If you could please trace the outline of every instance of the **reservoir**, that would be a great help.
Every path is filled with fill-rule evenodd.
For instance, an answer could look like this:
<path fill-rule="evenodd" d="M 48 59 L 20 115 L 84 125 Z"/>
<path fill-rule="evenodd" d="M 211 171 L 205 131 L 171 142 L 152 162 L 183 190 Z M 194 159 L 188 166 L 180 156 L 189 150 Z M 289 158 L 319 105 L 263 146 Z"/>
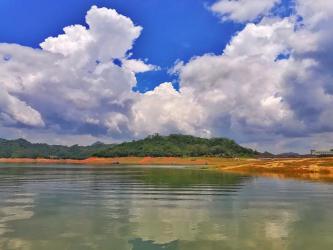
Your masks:
<path fill-rule="evenodd" d="M 23 250 L 83 250 L 88 249 L 115 250 L 206 250 L 251 249 L 303 249 L 333 249 L 333 184 L 290 179 L 278 179 L 229 174 L 195 167 L 153 166 L 96 166 L 66 165 L 30 165 L 0 164 L 0 250 L 18 249 Z"/>

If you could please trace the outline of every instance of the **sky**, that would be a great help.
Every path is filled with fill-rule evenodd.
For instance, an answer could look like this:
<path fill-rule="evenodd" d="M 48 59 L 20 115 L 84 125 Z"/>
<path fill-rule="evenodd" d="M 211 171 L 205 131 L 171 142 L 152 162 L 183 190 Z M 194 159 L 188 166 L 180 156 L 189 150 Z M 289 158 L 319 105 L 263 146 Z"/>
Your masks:
<path fill-rule="evenodd" d="M 39 44 L 44 41 L 46 37 L 56 36 L 62 33 L 64 27 L 76 24 L 86 25 L 85 20 L 86 13 L 93 5 L 115 9 L 121 14 L 131 18 L 135 24 L 145 27 L 131 51 L 133 58 L 141 58 L 148 59 L 150 63 L 160 66 L 162 70 L 137 75 L 138 83 L 135 90 L 143 92 L 153 89 L 162 82 L 170 81 L 175 83 L 175 87 L 178 87 L 177 79 L 166 72 L 178 60 L 189 60 L 195 55 L 201 55 L 207 53 L 221 53 L 233 34 L 242 28 L 243 24 L 225 23 L 219 22 L 218 18 L 204 8 L 215 1 L 190 0 L 170 1 L 148 0 L 143 1 L 137 0 L 109 0 L 99 1 L 87 0 L 83 1 L 75 0 L 46 1 L 40 0 L 31 0 L 27 1 L 17 0 L 5 0 L 0 2 L 1 26 L 0 42 L 7 43 L 14 43 L 39 49 Z"/>
<path fill-rule="evenodd" d="M 279 153 L 292 151 L 306 153 L 311 149 L 333 149 L 333 59 L 333 33 L 329 24 L 333 19 L 333 4 L 326 0 L 163 0 L 62 0 L 56 1 L 34 0 L 1 0 L 0 5 L 0 137 L 8 139 L 22 137 L 35 142 L 46 142 L 56 144 L 90 144 L 96 141 L 115 142 L 142 138 L 153 133 L 167 134 L 178 133 L 207 137 L 229 137 L 244 145 L 258 150 Z"/>

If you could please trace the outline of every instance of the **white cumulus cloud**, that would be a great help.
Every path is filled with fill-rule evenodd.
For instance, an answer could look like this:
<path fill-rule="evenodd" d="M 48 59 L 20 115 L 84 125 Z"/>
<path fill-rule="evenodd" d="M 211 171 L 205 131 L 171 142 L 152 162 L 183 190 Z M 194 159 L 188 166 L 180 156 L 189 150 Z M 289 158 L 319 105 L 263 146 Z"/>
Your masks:
<path fill-rule="evenodd" d="M 211 10 L 221 16 L 223 21 L 230 20 L 238 22 L 242 22 L 251 21 L 262 15 L 266 14 L 277 4 L 282 0 L 219 0 L 211 6 Z"/>
<path fill-rule="evenodd" d="M 179 75 L 181 90 L 181 94 L 189 90 L 196 98 L 197 104 L 203 109 L 207 116 L 205 123 L 210 130 L 211 134 L 226 134 L 255 145 L 257 141 L 275 143 L 279 141 L 287 141 L 292 138 L 308 138 L 315 141 L 322 133 L 333 132 L 333 124 L 331 108 L 333 104 L 333 87 L 332 74 L 329 65 L 332 65 L 332 33 L 327 22 L 333 18 L 332 4 L 326 1 L 313 2 L 304 0 L 298 0 L 296 4 L 295 15 L 284 18 L 269 16 L 265 17 L 258 23 L 248 23 L 243 30 L 234 36 L 222 54 L 218 55 L 209 54 L 193 58 L 190 62 L 178 64 L 175 68 Z M 261 15 L 262 11 L 249 16 L 239 16 L 236 10 L 229 17 L 237 21 L 246 21 Z M 216 7 L 220 3 L 240 5 L 245 8 L 250 1 L 218 1 Z M 309 141 L 308 146 L 315 143 Z M 301 22 L 298 16 L 303 17 Z"/>
<path fill-rule="evenodd" d="M 2 126 L 22 126 L 43 127 L 60 133 L 79 134 L 90 133 L 102 135 L 108 133 L 112 136 L 118 134 L 129 133 L 129 118 L 131 114 L 131 106 L 138 96 L 131 90 L 136 84 L 135 73 L 156 70 L 155 66 L 146 64 L 139 59 L 135 60 L 129 58 L 128 52 L 132 47 L 134 42 L 140 35 L 142 28 L 134 25 L 130 19 L 117 13 L 114 9 L 98 8 L 94 6 L 87 12 L 86 20 L 89 28 L 79 25 L 64 27 L 64 33 L 56 37 L 47 38 L 41 45 L 41 49 L 35 49 L 13 44 L 0 44 L 0 91 L 1 95 L 0 108 Z M 123 65 L 114 64 L 115 59 L 123 61 Z"/>
<path fill-rule="evenodd" d="M 206 113 L 202 106 L 198 104 L 193 95 L 194 94 L 183 89 L 181 93 L 177 92 L 173 87 L 171 83 L 163 83 L 152 91 L 147 92 L 141 96 L 141 97 L 133 106 L 133 124 L 132 128 L 136 135 L 148 134 L 154 132 L 158 132 L 164 134 L 180 132 L 187 134 L 194 134 L 204 136 L 210 136 L 209 131 L 205 129 Z"/>

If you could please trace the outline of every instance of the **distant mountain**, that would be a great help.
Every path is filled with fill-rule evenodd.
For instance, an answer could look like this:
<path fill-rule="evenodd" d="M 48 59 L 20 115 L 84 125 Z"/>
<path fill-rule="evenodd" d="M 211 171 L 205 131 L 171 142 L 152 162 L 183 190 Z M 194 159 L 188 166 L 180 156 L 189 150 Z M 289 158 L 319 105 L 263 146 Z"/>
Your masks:
<path fill-rule="evenodd" d="M 295 158 L 308 157 L 312 155 L 310 155 L 299 154 L 294 152 L 289 152 L 278 154 L 273 154 L 269 152 L 265 152 L 263 153 L 259 153 L 258 158 Z"/>
<path fill-rule="evenodd" d="M 150 136 L 142 140 L 122 143 L 96 153 L 93 155 L 99 157 L 117 157 L 136 156 L 141 157 L 145 156 L 160 157 L 179 156 L 177 157 L 196 156 L 208 156 L 231 157 L 252 157 L 258 155 L 258 153 L 250 149 L 242 147 L 232 140 L 224 138 L 216 138 L 208 139 L 185 135 L 176 135 L 163 136 L 156 134 L 157 135 Z"/>
<path fill-rule="evenodd" d="M 97 152 L 107 149 L 114 145 L 109 145 L 98 142 L 90 146 L 80 146 L 76 145 L 70 146 L 52 145 L 36 143 L 31 143 L 24 139 L 10 140 L 0 139 L 0 158 L 43 158 L 66 159 L 82 159 L 87 158 L 91 156 Z"/>
<path fill-rule="evenodd" d="M 294 157 L 300 157 L 301 155 L 297 153 L 292 152 L 288 152 L 286 153 L 279 154 L 276 156 L 281 157 L 287 157 L 285 158 Z"/>
<path fill-rule="evenodd" d="M 261 158 L 273 158 L 277 155 L 275 155 L 269 152 L 266 151 L 262 153 L 259 153 L 258 157 Z"/>

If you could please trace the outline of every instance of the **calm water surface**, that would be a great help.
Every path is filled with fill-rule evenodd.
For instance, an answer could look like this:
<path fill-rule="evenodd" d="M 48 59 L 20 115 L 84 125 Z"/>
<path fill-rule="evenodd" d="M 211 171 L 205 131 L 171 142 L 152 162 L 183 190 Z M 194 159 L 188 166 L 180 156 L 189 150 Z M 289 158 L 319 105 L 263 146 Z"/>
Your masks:
<path fill-rule="evenodd" d="M 196 170 L 185 168 L 100 167 L 68 166 L 0 165 L 0 250 L 14 249 L 35 250 L 93 249 L 122 250 L 184 250 L 267 249 L 333 249 L 333 185 L 329 184 L 300 181 L 267 179 L 225 174 L 202 170 Z"/>

